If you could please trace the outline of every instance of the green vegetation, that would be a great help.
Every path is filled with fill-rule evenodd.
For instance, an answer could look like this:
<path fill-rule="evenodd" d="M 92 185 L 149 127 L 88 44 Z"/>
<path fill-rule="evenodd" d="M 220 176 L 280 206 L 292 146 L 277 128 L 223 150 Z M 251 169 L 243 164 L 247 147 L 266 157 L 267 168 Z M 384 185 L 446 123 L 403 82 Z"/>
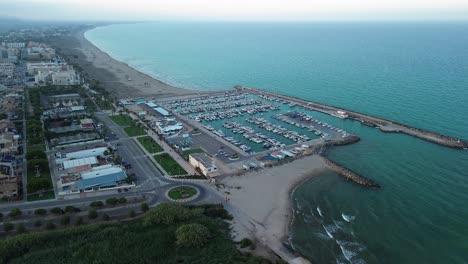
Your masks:
<path fill-rule="evenodd" d="M 101 207 L 105 204 L 101 201 L 94 201 L 90 203 L 90 207 L 97 208 Z"/>
<path fill-rule="evenodd" d="M 149 209 L 149 205 L 145 202 L 141 204 L 141 211 L 143 212 L 147 212 Z"/>
<path fill-rule="evenodd" d="M 65 212 L 59 207 L 55 207 L 51 209 L 50 210 L 50 211 L 52 214 L 59 215 L 63 214 Z"/>
<path fill-rule="evenodd" d="M 130 116 L 122 114 L 118 115 L 115 115 L 110 117 L 115 123 L 121 126 L 129 126 L 134 125 L 134 122 Z"/>
<path fill-rule="evenodd" d="M 16 218 L 20 217 L 22 214 L 21 210 L 19 208 L 15 208 L 11 210 L 8 215 L 9 217 Z"/>
<path fill-rule="evenodd" d="M 124 130 L 127 134 L 127 135 L 131 137 L 145 135 L 146 133 L 145 129 L 143 127 L 134 125 L 131 125 L 131 126 L 124 128 Z"/>
<path fill-rule="evenodd" d="M 37 227 L 43 226 L 42 225 L 42 221 L 41 220 L 37 220 L 34 222 L 34 226 Z"/>
<path fill-rule="evenodd" d="M 70 216 L 68 215 L 63 215 L 60 220 L 60 224 L 63 225 L 69 225 L 70 223 Z"/>
<path fill-rule="evenodd" d="M 240 243 L 240 248 L 245 248 L 253 245 L 253 243 L 250 239 L 246 238 L 245 238 L 241 240 Z"/>
<path fill-rule="evenodd" d="M 160 206 L 147 212 L 143 219 L 138 219 L 128 222 L 113 222 L 73 227 L 46 232 L 34 232 L 4 239 L 0 241 L 0 263 L 47 263 L 51 264 L 62 263 L 193 263 L 216 264 L 220 263 L 239 264 L 243 263 L 252 264 L 270 263 L 264 259 L 241 254 L 230 239 L 228 224 L 220 219 L 211 218 L 206 216 L 203 208 L 188 208 L 177 205 L 160 204 Z M 206 244 L 200 249 L 194 241 L 201 241 Z M 161 221 L 160 217 L 167 218 L 173 221 Z M 202 232 L 191 232 L 194 225 L 196 230 Z M 210 236 L 208 240 L 199 238 L 205 238 L 206 233 Z"/>
<path fill-rule="evenodd" d="M 136 216 L 135 210 L 133 209 L 132 208 L 129 212 L 129 217 L 133 218 L 134 217 Z"/>
<path fill-rule="evenodd" d="M 34 212 L 35 215 L 43 216 L 47 214 L 47 210 L 43 209 L 36 209 Z"/>
<path fill-rule="evenodd" d="M 210 232 L 208 228 L 201 224 L 197 223 L 191 224 L 185 224 L 180 226 L 176 231 L 176 245 L 183 247 L 196 248 L 203 247 L 209 240 L 210 236 Z"/>
<path fill-rule="evenodd" d="M 109 221 L 110 220 L 110 216 L 108 214 L 104 214 L 103 213 L 102 218 L 104 221 Z"/>
<path fill-rule="evenodd" d="M 66 206 L 65 208 L 65 212 L 68 213 L 76 213 L 81 211 L 82 210 L 78 208 L 73 206 Z"/>
<path fill-rule="evenodd" d="M 168 196 L 172 199 L 176 200 L 185 199 L 192 197 L 195 195 L 196 195 L 197 191 L 194 187 L 186 186 L 180 186 L 172 189 L 168 192 Z"/>
<path fill-rule="evenodd" d="M 118 199 L 118 202 L 121 204 L 125 204 L 127 201 L 128 200 L 124 197 L 122 197 Z"/>
<path fill-rule="evenodd" d="M 4 227 L 4 231 L 7 232 L 12 231 L 14 228 L 14 224 L 13 224 L 9 222 L 5 222 L 3 225 Z"/>
<path fill-rule="evenodd" d="M 154 139 L 149 136 L 143 136 L 145 137 L 141 137 L 137 138 L 137 139 L 149 153 L 155 153 L 162 152 L 163 150 L 163 149 Z"/>
<path fill-rule="evenodd" d="M 161 153 L 163 154 L 155 155 L 154 158 L 164 169 L 169 175 L 184 175 L 188 173 L 167 153 Z"/>
<path fill-rule="evenodd" d="M 109 205 L 115 206 L 118 202 L 118 199 L 116 198 L 110 198 L 106 200 L 106 204 Z"/>
<path fill-rule="evenodd" d="M 182 157 L 186 160 L 188 161 L 189 159 L 189 154 L 196 153 L 204 153 L 204 151 L 202 149 L 198 148 L 197 149 L 193 149 L 187 150 L 182 152 Z"/>
<path fill-rule="evenodd" d="M 52 221 L 53 220 L 48 220 L 46 223 L 45 227 L 47 230 L 51 230 L 55 229 L 56 226 L 55 225 Z"/>
<path fill-rule="evenodd" d="M 88 212 L 88 218 L 91 219 L 96 219 L 98 216 L 98 214 L 96 210 L 94 209 L 89 209 Z"/>
<path fill-rule="evenodd" d="M 48 190 L 50 191 L 46 191 L 34 194 L 31 194 L 27 196 L 27 200 L 30 201 L 36 201 L 41 200 L 54 199 L 55 197 L 55 195 L 54 190 Z"/>

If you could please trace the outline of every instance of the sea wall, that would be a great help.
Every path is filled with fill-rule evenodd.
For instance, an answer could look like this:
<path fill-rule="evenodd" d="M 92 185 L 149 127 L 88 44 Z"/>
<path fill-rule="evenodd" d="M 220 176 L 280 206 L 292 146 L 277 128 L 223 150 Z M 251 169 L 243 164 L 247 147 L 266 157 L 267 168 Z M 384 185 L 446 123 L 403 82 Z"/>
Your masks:
<path fill-rule="evenodd" d="M 380 188 L 380 185 L 370 179 L 369 179 L 354 172 L 328 159 L 323 156 L 319 155 L 319 156 L 328 167 L 330 169 L 346 179 L 356 183 L 365 187 L 376 188 Z"/>
<path fill-rule="evenodd" d="M 468 141 L 448 136 L 442 134 L 413 127 L 393 121 L 388 120 L 345 109 L 323 104 L 307 101 L 302 99 L 270 92 L 255 88 L 243 87 L 242 88 L 253 92 L 260 93 L 288 100 L 299 103 L 303 106 L 313 111 L 316 111 L 331 115 L 335 113 L 339 110 L 347 112 L 349 118 L 357 121 L 364 125 L 377 128 L 386 133 L 402 133 L 411 136 L 433 143 L 443 146 L 458 149 L 468 149 Z"/>

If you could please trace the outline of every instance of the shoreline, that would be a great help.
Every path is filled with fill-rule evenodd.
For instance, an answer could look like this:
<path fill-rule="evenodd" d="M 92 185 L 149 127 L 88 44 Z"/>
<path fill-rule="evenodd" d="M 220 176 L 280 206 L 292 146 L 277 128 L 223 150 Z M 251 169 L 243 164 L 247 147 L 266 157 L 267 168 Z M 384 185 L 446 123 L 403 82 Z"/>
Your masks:
<path fill-rule="evenodd" d="M 100 49 L 87 39 L 84 35 L 87 31 L 94 29 L 96 25 L 71 32 L 71 36 L 60 37 L 52 41 L 51 45 L 56 48 L 59 54 L 66 59 L 69 63 L 77 66 L 87 80 L 98 80 L 102 86 L 117 98 L 128 97 L 155 97 L 180 96 L 197 94 L 200 91 L 176 87 L 163 82 L 139 70 L 124 62 L 119 61 Z"/>
<path fill-rule="evenodd" d="M 289 243 L 289 235 L 290 229 L 294 220 L 294 208 L 293 196 L 296 189 L 302 184 L 316 177 L 322 176 L 324 172 L 329 171 L 328 167 L 322 159 L 317 155 L 306 156 L 283 165 L 245 173 L 239 176 L 232 176 L 225 178 L 220 181 L 225 187 L 218 190 L 232 202 L 227 203 L 227 209 L 233 214 L 235 221 L 241 222 L 243 228 L 247 229 L 249 234 L 264 245 L 268 245 L 272 251 L 287 261 L 297 258 L 300 253 L 292 248 Z M 236 233 L 246 233 L 245 230 L 240 230 L 238 225 Z M 303 263 L 307 263 L 304 259 L 299 257 Z M 234 224 L 232 228 L 237 228 Z"/>

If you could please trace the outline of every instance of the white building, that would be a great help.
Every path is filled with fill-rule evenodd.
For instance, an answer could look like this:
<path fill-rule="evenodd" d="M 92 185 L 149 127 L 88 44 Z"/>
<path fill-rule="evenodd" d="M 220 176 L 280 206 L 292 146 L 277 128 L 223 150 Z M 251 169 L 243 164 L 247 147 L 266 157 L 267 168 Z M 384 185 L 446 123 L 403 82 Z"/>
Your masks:
<path fill-rule="evenodd" d="M 217 172 L 217 168 L 214 162 L 209 156 L 204 153 L 191 153 L 193 154 L 189 154 L 189 163 L 196 168 L 198 167 L 204 176 L 213 176 L 213 172 Z"/>
<path fill-rule="evenodd" d="M 51 73 L 51 81 L 53 85 L 79 85 L 80 83 L 80 77 L 78 73 L 75 72 L 77 71 L 71 70 L 66 70 L 68 71 L 57 72 Z"/>
<path fill-rule="evenodd" d="M 74 152 L 66 153 L 67 154 L 63 155 L 60 153 L 56 153 L 57 161 L 58 162 L 63 162 L 67 160 L 80 159 L 88 157 L 90 157 L 105 156 L 104 152 L 108 151 L 107 147 L 98 147 L 100 148 L 96 148 L 84 150 Z"/>
<path fill-rule="evenodd" d="M 41 71 L 42 72 L 57 72 L 71 70 L 74 68 L 72 66 L 65 63 L 49 62 L 30 62 L 26 64 L 26 69 L 28 74 L 33 75 L 34 75 Z"/>

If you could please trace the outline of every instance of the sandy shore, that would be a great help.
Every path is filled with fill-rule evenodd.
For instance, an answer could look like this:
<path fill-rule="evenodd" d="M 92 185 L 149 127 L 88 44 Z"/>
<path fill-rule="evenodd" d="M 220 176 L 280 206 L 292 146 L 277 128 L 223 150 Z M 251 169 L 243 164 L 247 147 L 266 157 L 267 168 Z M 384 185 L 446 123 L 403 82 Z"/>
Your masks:
<path fill-rule="evenodd" d="M 150 76 L 134 69 L 127 64 L 117 61 L 107 54 L 95 46 L 84 37 L 84 33 L 90 29 L 76 31 L 70 36 L 62 37 L 55 40 L 51 43 L 68 62 L 79 66 L 85 72 L 85 76 L 88 80 L 93 79 L 98 80 L 106 89 L 117 97 L 135 97 L 142 96 L 146 97 L 159 96 L 174 96 L 192 94 L 197 93 L 197 91 L 179 88 L 169 85 Z"/>
<path fill-rule="evenodd" d="M 234 214 L 234 228 L 233 232 L 237 239 L 242 239 L 242 236 L 247 237 L 255 237 L 263 243 L 268 245 L 277 253 L 284 250 L 282 243 L 288 236 L 288 230 L 292 214 L 291 192 L 297 185 L 306 180 L 319 175 L 327 169 L 325 164 L 319 157 L 314 155 L 305 157 L 290 163 L 257 171 L 250 172 L 244 175 L 228 177 L 221 181 L 226 187 L 221 190 L 230 201 L 226 204 L 228 210 Z"/>

